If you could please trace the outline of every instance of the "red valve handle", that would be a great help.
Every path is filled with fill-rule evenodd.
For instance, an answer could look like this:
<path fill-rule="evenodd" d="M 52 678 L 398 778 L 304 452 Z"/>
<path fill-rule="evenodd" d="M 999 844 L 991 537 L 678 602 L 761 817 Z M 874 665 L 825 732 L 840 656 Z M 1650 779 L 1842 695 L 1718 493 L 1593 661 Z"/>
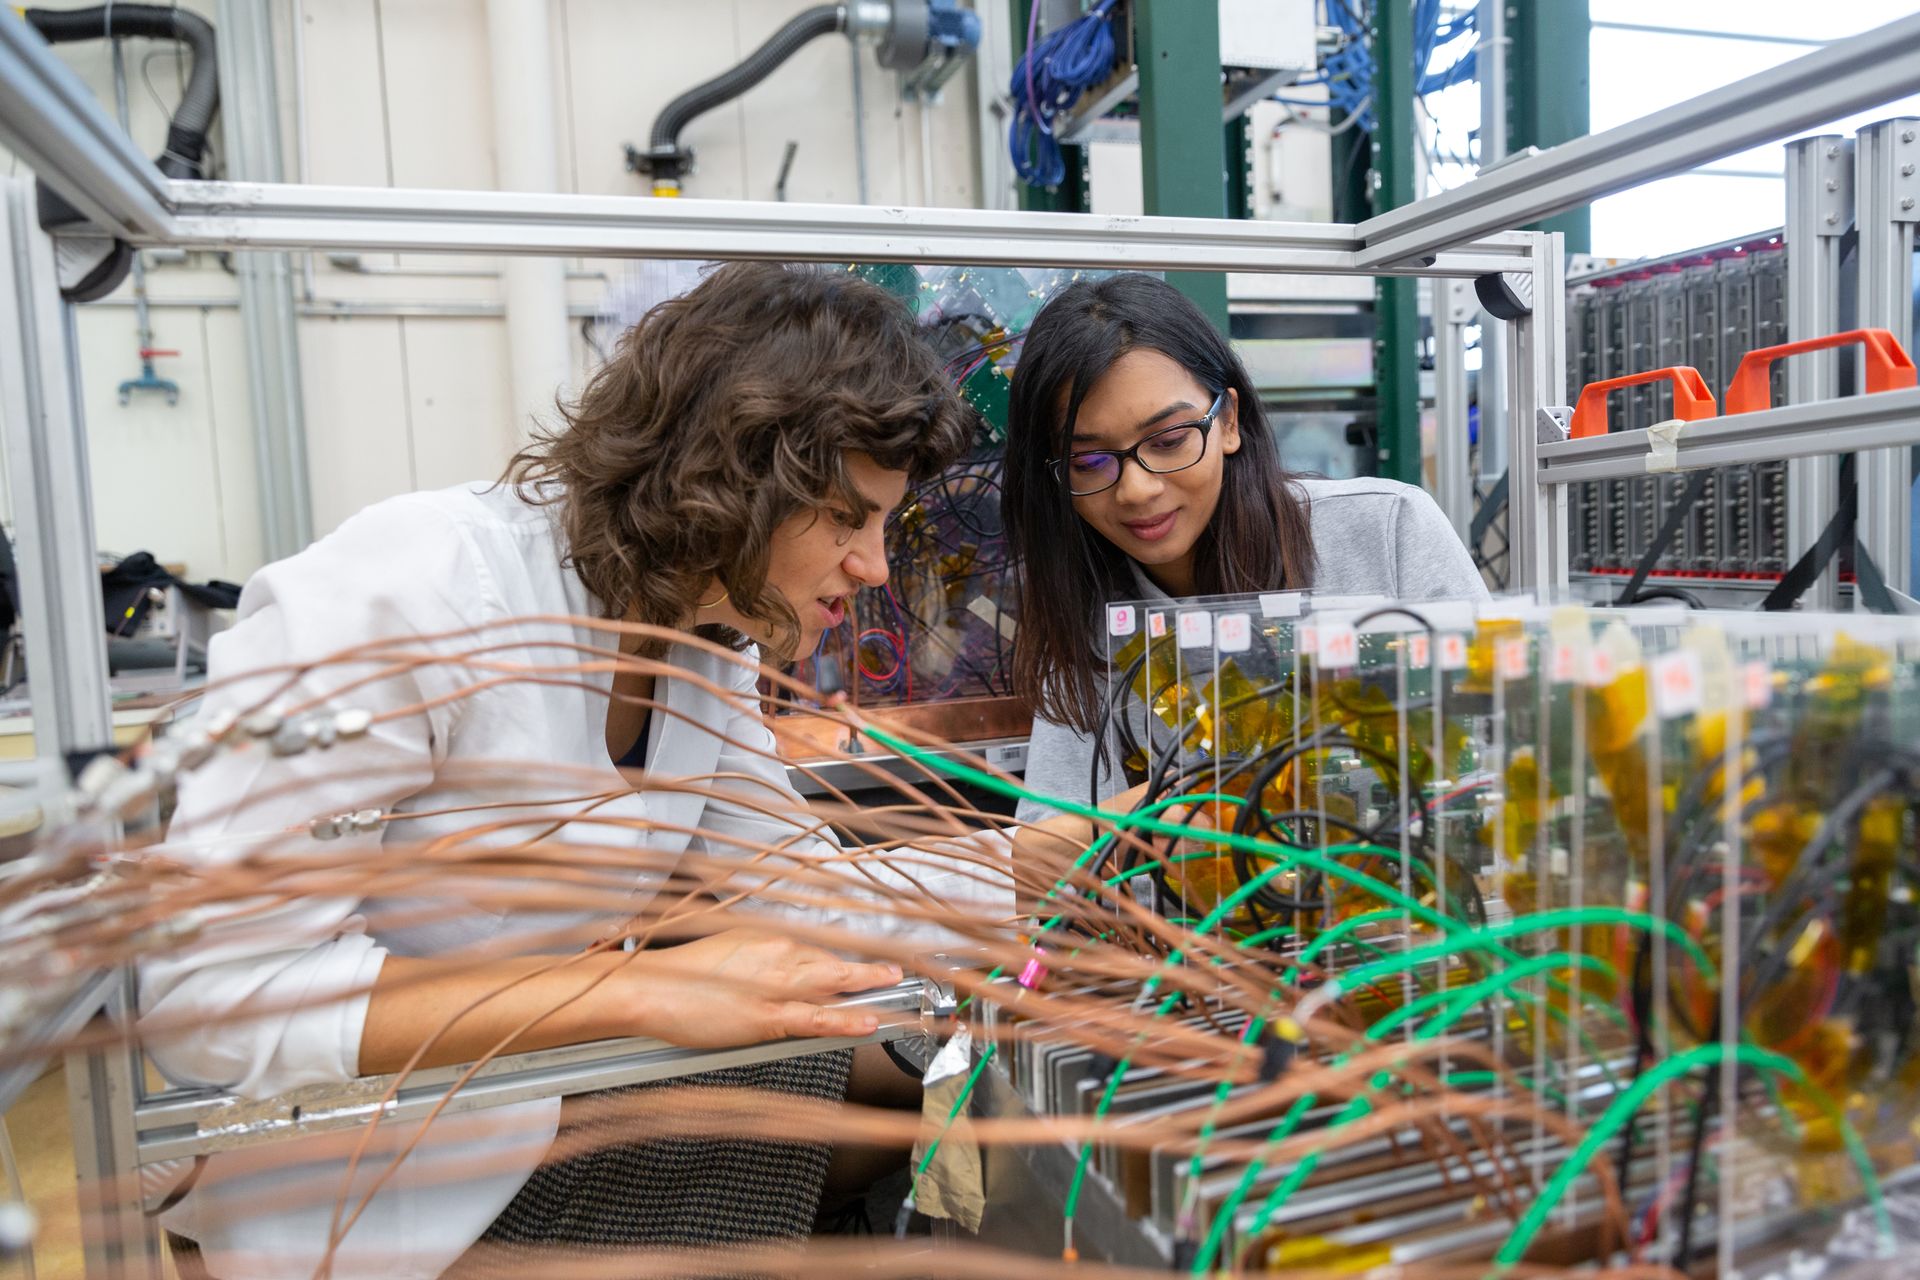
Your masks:
<path fill-rule="evenodd" d="M 1860 329 L 1758 349 L 1745 354 L 1727 390 L 1727 412 L 1731 414 L 1765 410 L 1771 407 L 1770 369 L 1774 362 L 1789 355 L 1858 344 L 1865 347 L 1866 391 L 1872 393 L 1916 386 L 1916 371 L 1914 363 L 1889 331 L 1882 329 Z"/>
<path fill-rule="evenodd" d="M 149 359 L 159 357 L 177 357 L 181 354 L 178 350 L 142 348 L 138 354 L 143 359 Z"/>
<path fill-rule="evenodd" d="M 1612 391 L 1632 386 L 1672 379 L 1675 414 L 1680 419 L 1690 421 L 1715 417 L 1717 410 L 1716 403 L 1698 371 L 1691 366 L 1675 366 L 1627 375 L 1589 384 L 1582 390 L 1573 414 L 1569 435 L 1575 439 L 1606 433 L 1606 397 Z"/>

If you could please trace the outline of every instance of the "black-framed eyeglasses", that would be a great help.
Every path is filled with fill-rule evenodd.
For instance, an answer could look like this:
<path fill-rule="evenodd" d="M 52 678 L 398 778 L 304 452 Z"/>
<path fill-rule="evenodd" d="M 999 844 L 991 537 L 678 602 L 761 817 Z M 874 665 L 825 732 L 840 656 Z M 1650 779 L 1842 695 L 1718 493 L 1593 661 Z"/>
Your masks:
<path fill-rule="evenodd" d="M 1056 477 L 1074 497 L 1097 494 L 1117 485 L 1129 459 L 1151 474 L 1169 474 L 1194 466 L 1205 456 L 1208 434 L 1225 402 L 1226 392 L 1218 393 L 1204 417 L 1163 427 L 1124 450 L 1103 450 L 1076 452 L 1050 463 Z"/>

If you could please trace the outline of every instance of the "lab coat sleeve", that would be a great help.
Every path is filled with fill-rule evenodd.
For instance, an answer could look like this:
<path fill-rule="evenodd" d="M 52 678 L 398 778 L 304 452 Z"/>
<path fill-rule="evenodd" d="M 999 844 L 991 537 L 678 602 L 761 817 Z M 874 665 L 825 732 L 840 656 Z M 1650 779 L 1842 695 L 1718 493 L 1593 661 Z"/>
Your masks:
<path fill-rule="evenodd" d="M 733 705 L 716 767 L 718 773 L 746 775 L 752 782 L 722 782 L 715 789 L 736 791 L 743 800 L 782 816 L 771 816 L 721 798 L 708 800 L 700 825 L 723 839 L 702 840 L 708 852 L 748 859 L 756 847 L 786 842 L 793 856 L 829 868 L 845 882 L 847 896 L 872 903 L 871 908 L 805 911 L 808 922 L 938 945 L 960 942 L 959 936 L 937 924 L 900 915 L 891 905 L 896 893 L 994 922 L 1014 914 L 1010 840 L 998 831 L 983 831 L 891 851 L 892 865 L 878 858 L 864 859 L 858 866 L 847 860 L 831 829 L 821 825 L 817 834 L 794 835 L 815 821 L 801 796 L 791 787 L 784 764 L 775 756 L 777 743 L 759 711 L 752 671 L 728 663 Z M 789 913 L 796 909 L 767 898 L 756 898 L 753 906 Z"/>
<path fill-rule="evenodd" d="M 141 1029 L 157 1065 L 176 1082 L 227 1087 L 247 1097 L 265 1097 L 305 1083 L 339 1083 L 356 1076 L 367 995 L 340 996 L 372 983 L 386 954 L 367 933 L 358 897 L 299 896 L 281 904 L 246 898 L 212 910 L 201 933 L 184 949 L 143 963 L 139 975 Z M 305 551 L 257 572 L 243 593 L 235 626 L 212 639 L 209 685 L 241 678 L 208 692 L 205 712 L 252 709 L 288 677 L 260 669 L 327 658 L 353 646 L 396 640 L 409 653 L 452 654 L 485 640 L 423 638 L 475 625 L 491 595 L 480 560 L 448 516 L 404 497 L 369 508 Z M 365 736 L 279 758 L 258 741 L 233 746 L 181 779 L 179 802 L 161 852 L 215 876 L 249 873 L 241 861 L 254 851 L 374 855 L 381 849 L 378 834 L 318 842 L 305 829 L 316 817 L 369 808 L 386 810 L 429 784 L 459 723 L 463 703 L 457 700 L 375 724 Z M 379 714 L 456 694 L 471 681 L 454 662 L 420 665 L 346 688 L 392 666 L 391 659 L 329 664 L 306 671 L 272 701 L 288 709 L 318 698 L 326 710 L 364 709 Z M 253 1007 L 260 1016 L 230 1020 Z"/>

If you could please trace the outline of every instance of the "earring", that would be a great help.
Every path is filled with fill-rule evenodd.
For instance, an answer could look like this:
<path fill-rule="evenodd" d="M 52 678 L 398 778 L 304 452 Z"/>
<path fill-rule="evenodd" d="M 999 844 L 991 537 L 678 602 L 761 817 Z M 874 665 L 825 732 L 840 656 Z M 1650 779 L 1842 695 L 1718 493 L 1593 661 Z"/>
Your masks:
<path fill-rule="evenodd" d="M 697 608 L 703 609 L 712 608 L 724 602 L 729 598 L 724 586 L 722 591 L 718 597 L 711 601 L 701 602 L 697 602 Z"/>

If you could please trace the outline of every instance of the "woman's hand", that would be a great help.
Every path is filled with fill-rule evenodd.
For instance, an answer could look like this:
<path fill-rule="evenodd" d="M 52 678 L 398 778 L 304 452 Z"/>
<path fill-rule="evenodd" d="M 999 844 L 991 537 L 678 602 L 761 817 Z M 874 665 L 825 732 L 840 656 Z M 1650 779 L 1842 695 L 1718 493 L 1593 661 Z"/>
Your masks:
<path fill-rule="evenodd" d="M 894 964 L 849 962 L 823 949 L 749 928 L 734 928 L 686 944 L 633 955 L 621 983 L 634 1005 L 636 1026 L 627 1034 L 647 1034 L 684 1046 L 708 1048 L 731 1047 L 791 1037 L 865 1036 L 878 1028 L 878 1017 L 868 1010 L 834 1008 L 831 1004 L 842 995 L 899 983 L 903 972 Z"/>

